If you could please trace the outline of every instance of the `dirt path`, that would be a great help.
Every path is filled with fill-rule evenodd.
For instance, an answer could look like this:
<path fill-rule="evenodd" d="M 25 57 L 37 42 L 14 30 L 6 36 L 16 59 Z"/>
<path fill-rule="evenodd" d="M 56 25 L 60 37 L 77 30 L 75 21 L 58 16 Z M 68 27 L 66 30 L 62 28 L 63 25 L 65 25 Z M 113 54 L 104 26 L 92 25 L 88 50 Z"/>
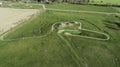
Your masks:
<path fill-rule="evenodd" d="M 5 32 L 11 28 L 15 26 L 20 23 L 22 22 L 18 22 L 25 19 L 27 19 L 32 15 L 38 12 L 40 10 L 34 9 L 20 9 L 6 8 L 0 8 L 0 34 L 4 33 Z"/>

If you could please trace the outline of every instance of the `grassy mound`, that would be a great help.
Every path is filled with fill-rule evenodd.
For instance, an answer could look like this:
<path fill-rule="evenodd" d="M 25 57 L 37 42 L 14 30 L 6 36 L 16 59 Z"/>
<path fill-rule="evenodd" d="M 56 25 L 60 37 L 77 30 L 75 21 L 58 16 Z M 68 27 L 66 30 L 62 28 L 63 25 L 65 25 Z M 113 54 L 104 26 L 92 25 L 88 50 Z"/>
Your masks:
<path fill-rule="evenodd" d="M 82 33 L 81 32 L 77 30 L 72 30 L 66 29 L 64 30 L 59 30 L 58 33 L 69 33 L 75 35 Z"/>

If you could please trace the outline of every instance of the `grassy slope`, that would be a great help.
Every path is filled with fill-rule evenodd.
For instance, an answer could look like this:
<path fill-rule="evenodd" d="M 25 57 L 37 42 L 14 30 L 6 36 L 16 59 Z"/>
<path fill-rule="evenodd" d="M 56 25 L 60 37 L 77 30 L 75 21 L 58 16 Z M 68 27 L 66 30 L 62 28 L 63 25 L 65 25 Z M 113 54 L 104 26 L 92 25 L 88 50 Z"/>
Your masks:
<path fill-rule="evenodd" d="M 0 54 L 0 67 L 41 67 L 39 66 L 44 67 L 61 67 L 63 66 L 68 67 L 72 66 L 72 67 L 76 66 L 76 64 L 73 60 L 71 55 L 66 49 L 68 48 L 66 47 L 64 42 L 61 41 L 63 40 L 59 40 L 58 36 L 51 34 L 52 35 L 41 39 L 33 39 L 23 40 L 11 42 L 8 42 L 4 43 L 6 42 L 1 43 L 0 48 L 1 51 L 0 52 L 1 56 Z M 63 46 L 65 47 L 64 49 Z"/>
<path fill-rule="evenodd" d="M 111 35 L 112 39 L 108 41 L 99 41 L 88 39 L 81 38 L 75 37 L 66 37 L 65 35 L 65 39 L 67 39 L 68 42 L 64 41 L 64 40 L 60 39 L 56 32 L 51 33 L 51 34 L 46 37 L 38 39 L 34 39 L 20 40 L 9 42 L 0 42 L 0 67 L 43 67 L 78 67 L 77 63 L 74 61 L 78 61 L 78 59 L 75 59 L 75 56 L 73 52 L 75 51 L 76 54 L 80 57 L 80 59 L 79 63 L 83 65 L 83 66 L 98 67 L 119 67 L 120 65 L 120 53 L 119 55 L 120 47 L 119 43 L 120 44 L 119 40 L 120 40 L 119 36 L 120 30 L 115 30 L 106 28 L 104 24 L 103 20 L 108 20 L 119 21 L 119 19 L 118 19 L 111 15 L 111 16 L 95 14 L 73 13 L 72 13 L 54 12 L 48 11 L 38 16 L 38 17 L 28 21 L 28 23 L 27 23 L 13 32 L 11 32 L 5 37 L 8 38 L 18 38 L 22 37 L 43 35 L 49 32 L 50 30 L 50 28 L 53 23 L 58 22 L 71 21 L 75 20 L 76 21 L 80 21 L 83 23 L 83 27 L 89 29 L 103 32 L 103 30 L 108 32 Z M 70 44 L 73 48 L 67 45 L 69 41 Z M 84 19 L 87 21 L 83 21 L 79 19 Z M 42 32 L 41 33 L 38 31 L 42 30 Z M 71 50 L 71 49 L 74 50 L 72 53 Z"/>

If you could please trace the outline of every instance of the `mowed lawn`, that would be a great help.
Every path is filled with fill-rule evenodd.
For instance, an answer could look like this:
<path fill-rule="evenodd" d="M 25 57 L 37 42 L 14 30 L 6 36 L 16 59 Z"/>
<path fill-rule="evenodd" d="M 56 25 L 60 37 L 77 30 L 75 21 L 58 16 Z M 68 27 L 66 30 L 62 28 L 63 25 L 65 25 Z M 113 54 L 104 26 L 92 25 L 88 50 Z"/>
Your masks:
<path fill-rule="evenodd" d="M 61 39 L 58 35 L 56 31 L 54 31 L 46 36 L 47 37 L 40 38 L 20 39 L 21 40 L 8 41 L 6 42 L 0 41 L 0 67 L 81 67 L 119 67 L 120 65 L 120 52 L 119 54 L 120 48 L 120 34 L 120 30 L 116 30 L 106 27 L 105 23 L 106 23 L 105 19 L 106 20 L 117 22 L 120 21 L 120 19 L 115 17 L 115 15 L 105 15 L 97 14 L 81 13 L 63 12 L 47 11 L 43 13 L 33 17 L 33 18 L 27 21 L 25 21 L 26 23 L 21 26 L 16 27 L 16 29 L 11 32 L 8 33 L 5 37 L 5 39 L 12 39 L 26 37 L 38 36 L 42 36 L 50 32 L 50 31 L 52 24 L 59 22 L 76 21 L 80 22 L 83 24 L 83 28 L 106 33 L 110 35 L 111 39 L 107 41 L 101 41 L 88 39 L 77 37 L 64 36 L 63 35 L 64 39 Z M 73 9 L 75 8 L 70 8 Z"/>

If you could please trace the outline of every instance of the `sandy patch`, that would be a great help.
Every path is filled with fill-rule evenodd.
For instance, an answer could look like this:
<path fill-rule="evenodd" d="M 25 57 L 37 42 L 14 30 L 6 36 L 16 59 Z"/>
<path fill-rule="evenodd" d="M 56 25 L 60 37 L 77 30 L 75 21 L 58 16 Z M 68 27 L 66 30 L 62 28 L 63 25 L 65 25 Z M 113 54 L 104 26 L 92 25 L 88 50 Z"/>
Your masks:
<path fill-rule="evenodd" d="M 22 22 L 18 22 L 25 19 L 27 19 L 32 15 L 38 12 L 40 10 L 34 9 L 20 9 L 6 8 L 0 8 L 0 34 L 4 33 L 5 32 L 11 28 L 19 24 L 20 23 Z"/>

